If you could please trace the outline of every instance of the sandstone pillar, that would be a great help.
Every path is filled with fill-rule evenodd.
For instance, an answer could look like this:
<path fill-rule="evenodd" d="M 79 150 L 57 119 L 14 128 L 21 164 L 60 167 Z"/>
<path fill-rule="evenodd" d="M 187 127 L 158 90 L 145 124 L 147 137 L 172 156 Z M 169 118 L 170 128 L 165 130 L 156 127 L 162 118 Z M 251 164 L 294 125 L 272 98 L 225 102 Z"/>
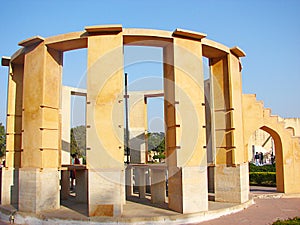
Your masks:
<path fill-rule="evenodd" d="M 133 169 L 132 167 L 128 165 L 126 169 L 126 175 L 125 173 L 126 177 L 126 197 L 128 197 L 132 196 L 133 192 Z"/>
<path fill-rule="evenodd" d="M 61 117 L 62 121 L 61 123 L 62 137 L 61 135 L 62 140 L 61 147 L 62 145 L 61 154 L 61 164 L 70 164 L 70 129 L 71 123 L 70 119 L 71 115 L 71 91 L 69 87 L 63 86 L 62 87 L 61 106 Z"/>
<path fill-rule="evenodd" d="M 174 43 L 164 48 L 165 100 L 165 106 L 167 130 L 166 140 L 167 144 L 168 183 L 169 185 L 168 193 L 169 201 L 169 208 L 182 213 L 190 213 L 208 210 L 207 177 L 207 164 L 205 144 L 205 128 L 204 87 L 202 61 L 202 50 L 201 39 L 203 35 L 199 33 L 182 32 L 174 31 Z"/>
<path fill-rule="evenodd" d="M 163 203 L 165 202 L 166 192 L 166 172 L 164 167 L 162 168 L 155 168 L 153 165 L 151 168 L 151 202 L 154 203 Z"/>
<path fill-rule="evenodd" d="M 230 54 L 225 54 L 221 57 L 213 58 L 210 59 L 210 64 L 212 75 L 213 101 L 213 105 L 215 121 L 215 134 L 216 139 L 215 182 L 215 201 L 235 202 L 242 203 L 248 200 L 249 189 L 247 156 L 245 157 L 243 148 L 244 144 L 243 135 L 242 106 L 242 88 L 239 57 L 245 54 L 238 48 L 231 49 Z"/>
<path fill-rule="evenodd" d="M 129 95 L 129 128 L 130 138 L 129 142 L 130 150 L 130 163 L 146 163 L 146 145 L 145 132 L 147 129 L 147 107 L 144 100 L 144 93 L 135 92 L 131 92 Z"/>
<path fill-rule="evenodd" d="M 59 208 L 59 173 L 58 169 L 59 165 L 60 138 L 59 123 L 59 110 L 62 64 L 62 53 L 46 47 L 42 38 L 34 38 L 30 40 L 22 42 L 20 45 L 24 46 L 26 50 L 25 58 L 23 88 L 22 141 L 21 166 L 19 174 L 19 210 L 27 212 L 38 212 L 44 210 Z"/>
<path fill-rule="evenodd" d="M 22 121 L 22 112 L 23 80 L 24 64 L 9 64 L 8 93 L 7 115 L 6 128 L 6 164 L 5 168 L 2 168 L 2 176 L 1 199 L 1 204 L 11 204 L 16 206 L 18 205 L 19 179 L 19 170 L 21 163 L 21 149 Z"/>
<path fill-rule="evenodd" d="M 123 40 L 121 31 L 108 31 L 101 35 L 102 29 L 101 27 L 93 29 L 85 28 L 91 34 L 88 37 L 88 60 L 87 83 L 87 157 L 88 179 L 88 210 L 89 216 L 117 216 L 121 214 L 125 196 L 124 151 L 124 137 L 123 82 L 124 78 L 123 67 Z"/>
<path fill-rule="evenodd" d="M 136 172 L 136 180 L 139 192 L 139 198 L 145 198 L 146 196 L 146 167 L 138 166 L 135 168 Z"/>

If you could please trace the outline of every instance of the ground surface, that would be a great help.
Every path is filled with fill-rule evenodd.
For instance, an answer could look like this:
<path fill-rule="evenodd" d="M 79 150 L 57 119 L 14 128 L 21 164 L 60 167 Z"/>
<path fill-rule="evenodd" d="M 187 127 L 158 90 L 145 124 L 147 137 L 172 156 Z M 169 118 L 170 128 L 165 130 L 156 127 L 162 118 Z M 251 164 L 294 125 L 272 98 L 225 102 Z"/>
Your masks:
<path fill-rule="evenodd" d="M 241 205 L 230 203 L 224 203 L 209 201 L 209 212 L 215 212 L 219 211 L 223 215 L 228 214 L 228 209 L 233 207 L 239 207 L 242 211 L 224 216 L 211 220 L 199 223 L 193 223 L 193 225 L 248 225 L 266 225 L 271 224 L 278 219 L 284 219 L 293 218 L 297 216 L 300 217 L 300 195 L 288 196 L 276 192 L 276 188 L 264 187 L 255 187 L 251 186 L 251 194 L 256 204 L 251 205 L 246 209 Z M 140 199 L 136 197 L 131 197 L 124 206 L 124 211 L 120 221 L 114 220 L 115 223 L 121 222 L 125 223 L 138 224 L 146 219 L 146 224 L 169 224 L 164 220 L 168 218 L 174 218 L 168 221 L 171 221 L 175 224 L 188 224 L 191 218 L 192 217 L 168 210 L 167 203 L 152 205 L 149 199 Z M 85 204 L 79 204 L 73 201 L 74 196 L 70 196 L 69 200 L 62 202 L 62 207 L 57 210 L 46 211 L 41 214 L 44 219 L 45 220 L 40 223 L 53 225 L 51 219 L 61 219 L 63 220 L 54 224 L 59 224 L 63 221 L 68 221 L 74 224 L 80 221 L 82 222 L 79 224 L 88 224 L 90 219 L 86 215 L 87 209 Z M 100 218 L 98 220 L 94 220 L 94 224 L 108 224 L 106 223 L 112 219 L 104 220 Z M 30 220 L 26 224 L 38 224 Z M 0 221 L 0 225 L 9 224 L 4 222 Z M 214 194 L 209 197 L 214 198 Z"/>
<path fill-rule="evenodd" d="M 300 198 L 271 198 L 267 199 L 255 199 L 255 204 L 244 210 L 237 213 L 225 216 L 220 217 L 220 218 L 200 223 L 195 223 L 201 225 L 242 225 L 264 225 L 271 224 L 278 219 L 284 219 L 293 218 L 297 216 L 300 217 Z"/>

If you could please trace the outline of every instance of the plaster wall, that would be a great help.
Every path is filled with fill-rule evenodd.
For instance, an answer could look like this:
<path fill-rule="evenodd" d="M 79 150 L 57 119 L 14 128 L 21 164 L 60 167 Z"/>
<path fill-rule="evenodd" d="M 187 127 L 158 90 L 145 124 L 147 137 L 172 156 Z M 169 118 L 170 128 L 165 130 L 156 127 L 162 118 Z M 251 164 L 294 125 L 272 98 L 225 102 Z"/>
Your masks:
<path fill-rule="evenodd" d="M 244 139 L 248 140 L 255 130 L 261 129 L 267 132 L 271 135 L 273 139 L 275 144 L 276 158 L 276 171 L 277 191 L 285 193 L 300 193 L 300 175 L 298 172 L 300 169 L 300 146 L 299 139 L 291 136 L 290 132 L 286 129 L 284 123 L 280 121 L 277 116 L 272 116 L 270 110 L 263 107 L 263 103 L 256 100 L 256 95 L 243 94 L 243 105 L 244 135 Z M 246 152 L 248 147 L 245 143 L 245 150 Z"/>
<path fill-rule="evenodd" d="M 286 118 L 282 120 L 285 122 L 285 128 L 287 129 L 291 129 L 292 127 L 291 135 L 292 133 L 292 136 L 300 137 L 300 118 Z"/>

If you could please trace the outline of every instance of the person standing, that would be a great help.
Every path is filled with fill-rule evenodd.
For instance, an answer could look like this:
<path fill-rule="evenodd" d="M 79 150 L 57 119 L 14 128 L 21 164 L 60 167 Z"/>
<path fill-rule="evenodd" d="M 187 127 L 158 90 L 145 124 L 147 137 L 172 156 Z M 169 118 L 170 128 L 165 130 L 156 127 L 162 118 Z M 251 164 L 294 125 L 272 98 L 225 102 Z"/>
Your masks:
<path fill-rule="evenodd" d="M 73 190 L 75 185 L 76 179 L 76 169 L 74 168 L 70 170 L 71 185 L 70 189 Z M 78 154 L 77 153 L 70 155 L 72 156 L 71 163 L 72 165 L 79 164 L 80 164 L 80 159 L 79 161 Z"/>
<path fill-rule="evenodd" d="M 262 152 L 260 152 L 260 158 L 259 156 L 260 161 L 260 165 L 263 165 L 264 164 L 263 159 L 264 157 Z"/>
<path fill-rule="evenodd" d="M 259 164 L 259 156 L 258 152 L 256 152 L 255 157 L 255 165 L 258 166 Z"/>

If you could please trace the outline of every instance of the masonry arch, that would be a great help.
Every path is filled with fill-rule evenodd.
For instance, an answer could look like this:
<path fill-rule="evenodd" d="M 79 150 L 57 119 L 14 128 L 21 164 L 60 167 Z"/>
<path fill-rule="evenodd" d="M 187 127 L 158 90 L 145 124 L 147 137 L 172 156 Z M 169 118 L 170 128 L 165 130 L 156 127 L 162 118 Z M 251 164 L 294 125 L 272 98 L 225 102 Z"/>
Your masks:
<path fill-rule="evenodd" d="M 287 127 L 286 129 L 290 132 L 292 136 L 295 136 L 295 128 L 293 127 Z"/>
<path fill-rule="evenodd" d="M 298 187 L 300 182 L 298 172 L 300 166 L 298 162 L 300 155 L 300 150 L 299 139 L 292 137 L 289 131 L 284 127 L 284 123 L 280 122 L 279 116 L 272 116 L 270 109 L 263 108 L 263 104 L 261 101 L 257 101 L 255 95 L 247 94 L 243 94 L 243 113 L 244 135 L 244 140 L 249 140 L 250 137 L 256 130 L 261 129 L 269 133 L 272 137 L 274 141 L 276 154 L 276 167 L 277 191 L 285 193 L 297 193 Z M 245 142 L 245 154 L 248 154 L 248 147 L 248 142 Z M 248 155 L 248 162 L 250 160 Z"/>
<path fill-rule="evenodd" d="M 277 191 L 279 192 L 283 192 L 284 194 L 284 185 L 283 166 L 283 150 L 282 141 L 280 135 L 276 131 L 271 128 L 267 126 L 261 126 L 260 129 L 269 133 L 274 141 L 275 148 L 276 162 L 276 181 Z"/>

